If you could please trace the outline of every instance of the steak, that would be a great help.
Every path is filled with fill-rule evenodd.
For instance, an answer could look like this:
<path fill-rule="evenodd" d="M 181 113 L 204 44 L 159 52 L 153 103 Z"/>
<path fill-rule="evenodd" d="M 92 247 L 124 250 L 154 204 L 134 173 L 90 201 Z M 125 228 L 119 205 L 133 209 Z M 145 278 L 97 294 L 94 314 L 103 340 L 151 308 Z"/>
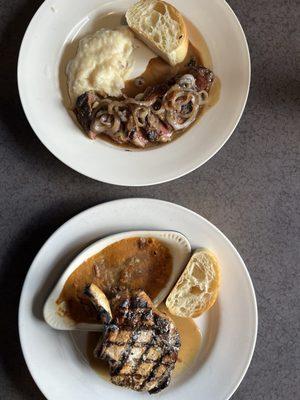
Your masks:
<path fill-rule="evenodd" d="M 110 97 L 105 98 L 99 95 L 94 91 L 89 91 L 78 97 L 74 111 L 79 123 L 90 138 L 94 139 L 100 134 L 108 136 L 115 142 L 122 144 L 130 144 L 142 148 L 151 143 L 164 143 L 172 140 L 175 133 L 187 129 L 195 120 L 199 112 L 205 104 L 214 79 L 214 73 L 205 67 L 192 64 L 185 67 L 184 72 L 171 78 L 164 83 L 149 87 L 143 92 L 132 98 L 124 96 L 118 99 Z"/>
<path fill-rule="evenodd" d="M 79 123 L 91 139 L 95 139 L 96 136 L 95 133 L 90 130 L 90 128 L 93 118 L 93 109 L 96 105 L 99 98 L 97 94 L 93 91 L 89 91 L 85 93 L 78 97 L 74 111 L 74 112 Z"/>
<path fill-rule="evenodd" d="M 94 352 L 95 357 L 108 361 L 112 383 L 138 391 L 147 391 L 151 393 L 157 393 L 169 385 L 173 368 L 174 369 L 180 347 L 180 337 L 172 320 L 163 313 L 157 311 L 144 291 L 132 291 L 124 290 L 118 292 L 111 302 L 111 306 L 113 318 L 110 324 L 106 326 L 103 338 L 99 342 Z"/>

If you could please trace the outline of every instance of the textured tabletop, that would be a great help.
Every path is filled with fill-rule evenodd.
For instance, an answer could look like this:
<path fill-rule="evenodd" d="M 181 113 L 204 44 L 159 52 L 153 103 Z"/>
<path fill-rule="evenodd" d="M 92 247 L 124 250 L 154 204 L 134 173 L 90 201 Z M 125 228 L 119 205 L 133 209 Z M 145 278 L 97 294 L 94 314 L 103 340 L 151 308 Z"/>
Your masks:
<path fill-rule="evenodd" d="M 18 96 L 16 77 L 16 67 L 19 48 L 26 26 L 42 1 L 24 0 L 0 0 L 0 78 L 1 82 L 0 107 L 0 204 L 0 289 L 1 297 L 0 308 L 1 322 L 0 337 L 0 398 L 8 400 L 44 399 L 29 373 L 22 355 L 18 337 L 17 312 L 20 293 L 25 276 L 35 254 L 53 231 L 72 216 L 91 206 L 114 199 L 129 197 L 153 197 L 178 203 L 200 213 L 223 231 L 238 249 L 248 268 L 254 283 L 258 302 L 259 324 L 257 343 L 253 359 L 245 378 L 232 398 L 236 400 L 289 399 L 299 398 L 299 340 L 299 268 L 299 206 L 299 146 L 300 121 L 299 116 L 299 67 L 296 75 L 296 25 L 297 13 L 296 0 L 234 0 L 228 1 L 240 20 L 248 39 L 252 61 L 252 83 L 248 102 L 243 116 L 234 134 L 218 154 L 198 170 L 173 182 L 146 188 L 126 188 L 99 183 L 74 172 L 52 156 L 36 137 L 25 118 Z"/>

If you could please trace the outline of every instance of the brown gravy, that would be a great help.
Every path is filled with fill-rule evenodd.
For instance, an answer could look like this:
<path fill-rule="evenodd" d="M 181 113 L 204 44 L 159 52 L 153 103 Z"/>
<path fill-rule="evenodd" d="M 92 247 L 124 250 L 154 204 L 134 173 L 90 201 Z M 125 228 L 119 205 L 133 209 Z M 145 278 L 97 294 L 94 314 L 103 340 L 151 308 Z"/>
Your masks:
<path fill-rule="evenodd" d="M 99 332 L 88 332 L 87 336 L 86 349 L 86 353 L 88 361 L 92 369 L 105 380 L 110 381 L 110 378 L 108 365 L 106 361 L 95 358 L 93 353 L 100 338 L 100 336 Z"/>
<path fill-rule="evenodd" d="M 66 302 L 68 311 L 65 314 L 77 322 L 92 322 L 96 321 L 96 314 L 88 298 L 83 294 L 85 286 L 94 282 L 109 298 L 112 288 L 120 286 L 131 289 L 143 289 L 153 300 L 164 287 L 168 280 L 172 272 L 172 257 L 168 248 L 155 238 L 129 238 L 117 242 L 107 247 L 97 254 L 87 260 L 82 264 L 69 276 L 57 301 L 57 305 Z"/>
<path fill-rule="evenodd" d="M 174 322 L 179 332 L 181 340 L 181 347 L 179 353 L 177 362 L 173 373 L 173 377 L 185 372 L 192 364 L 195 360 L 200 348 L 201 342 L 201 334 L 197 326 L 192 318 L 185 318 L 177 317 L 169 313 L 167 308 L 163 303 L 157 308 L 161 311 L 166 313 Z M 89 332 L 87 338 L 87 343 L 86 353 L 90 365 L 95 371 L 99 375 L 104 379 L 109 381 L 110 379 L 108 365 L 105 361 L 94 358 L 93 352 L 100 337 L 100 334 L 96 332 Z"/>
<path fill-rule="evenodd" d="M 147 87 L 156 85 L 165 82 L 174 76 L 186 70 L 186 66 L 189 61 L 193 58 L 201 65 L 203 65 L 203 61 L 200 53 L 194 45 L 190 42 L 187 54 L 184 61 L 174 66 L 169 65 L 166 61 L 159 57 L 152 58 L 149 62 L 145 71 L 137 78 L 141 78 L 143 81 L 143 85 L 137 86 L 135 82 L 136 82 L 136 78 L 126 81 L 125 86 L 124 92 L 127 96 L 131 97 L 135 97 L 139 93 L 144 92 Z"/>
<path fill-rule="evenodd" d="M 173 374 L 173 376 L 177 376 L 184 372 L 192 365 L 196 358 L 199 352 L 201 344 L 201 334 L 196 324 L 192 318 L 184 318 L 175 316 L 170 313 L 164 303 L 157 308 L 161 311 L 167 314 L 173 321 L 179 333 L 181 341 L 181 347 L 179 352 L 178 357 Z"/>

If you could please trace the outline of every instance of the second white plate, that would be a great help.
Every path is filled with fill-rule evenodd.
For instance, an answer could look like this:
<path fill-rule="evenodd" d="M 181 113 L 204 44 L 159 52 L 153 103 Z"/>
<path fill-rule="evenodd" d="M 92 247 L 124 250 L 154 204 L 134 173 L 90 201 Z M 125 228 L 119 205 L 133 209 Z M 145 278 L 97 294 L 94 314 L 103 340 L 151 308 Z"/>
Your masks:
<path fill-rule="evenodd" d="M 257 331 L 257 312 L 255 294 L 248 272 L 239 254 L 227 238 L 214 226 L 196 213 L 174 204 L 157 200 L 143 199 L 128 199 L 115 201 L 94 207 L 74 217 L 55 232 L 44 245 L 34 260 L 26 278 L 22 292 L 19 311 L 19 331 L 24 356 L 30 371 L 37 384 L 48 400 L 95 400 L 116 398 L 120 400 L 144 399 L 146 395 L 115 386 L 98 376 L 88 363 L 84 344 L 86 336 L 51 329 L 43 319 L 42 309 L 45 301 L 63 271 L 74 256 L 89 244 L 100 238 L 119 232 L 134 230 L 172 230 L 180 232 L 189 240 L 193 249 L 204 246 L 214 252 L 220 261 L 222 276 L 220 294 L 217 302 L 211 310 L 196 320 L 203 337 L 202 343 L 194 363 L 182 374 L 172 380 L 170 387 L 160 393 L 158 397 L 164 400 L 174 400 L 202 398 L 212 400 L 227 400 L 237 388 L 248 368 L 254 349 Z"/>

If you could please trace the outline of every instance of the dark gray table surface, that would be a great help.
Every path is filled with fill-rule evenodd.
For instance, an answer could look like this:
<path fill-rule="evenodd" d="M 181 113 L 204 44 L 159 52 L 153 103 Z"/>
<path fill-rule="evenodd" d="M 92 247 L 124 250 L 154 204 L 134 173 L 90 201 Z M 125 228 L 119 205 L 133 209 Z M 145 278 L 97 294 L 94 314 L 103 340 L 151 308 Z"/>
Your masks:
<path fill-rule="evenodd" d="M 46 239 L 64 222 L 79 212 L 91 206 L 114 199 L 130 197 L 153 197 L 178 203 L 200 213 L 222 230 L 235 245 L 246 263 L 254 283 L 258 302 L 259 326 L 256 350 L 246 377 L 232 398 L 236 400 L 256 399 L 295 399 L 300 397 L 299 372 L 299 292 L 299 200 L 299 101 L 299 57 L 297 72 L 296 45 L 296 21 L 298 14 L 295 0 L 234 0 L 228 1 L 239 18 L 248 39 L 252 61 L 252 80 L 249 98 L 244 114 L 234 134 L 217 155 L 198 170 L 173 182 L 146 188 L 131 188 L 112 186 L 91 180 L 71 170 L 51 155 L 36 137 L 25 118 L 18 96 L 16 77 L 16 67 L 19 48 L 26 26 L 42 1 L 26 0 L 0 1 L 0 77 L 1 83 L 0 106 L 0 182 L 1 188 L 0 261 L 0 319 L 0 399 L 44 399 L 31 377 L 24 362 L 18 338 L 17 317 L 18 303 L 23 281 L 34 256 Z"/>

